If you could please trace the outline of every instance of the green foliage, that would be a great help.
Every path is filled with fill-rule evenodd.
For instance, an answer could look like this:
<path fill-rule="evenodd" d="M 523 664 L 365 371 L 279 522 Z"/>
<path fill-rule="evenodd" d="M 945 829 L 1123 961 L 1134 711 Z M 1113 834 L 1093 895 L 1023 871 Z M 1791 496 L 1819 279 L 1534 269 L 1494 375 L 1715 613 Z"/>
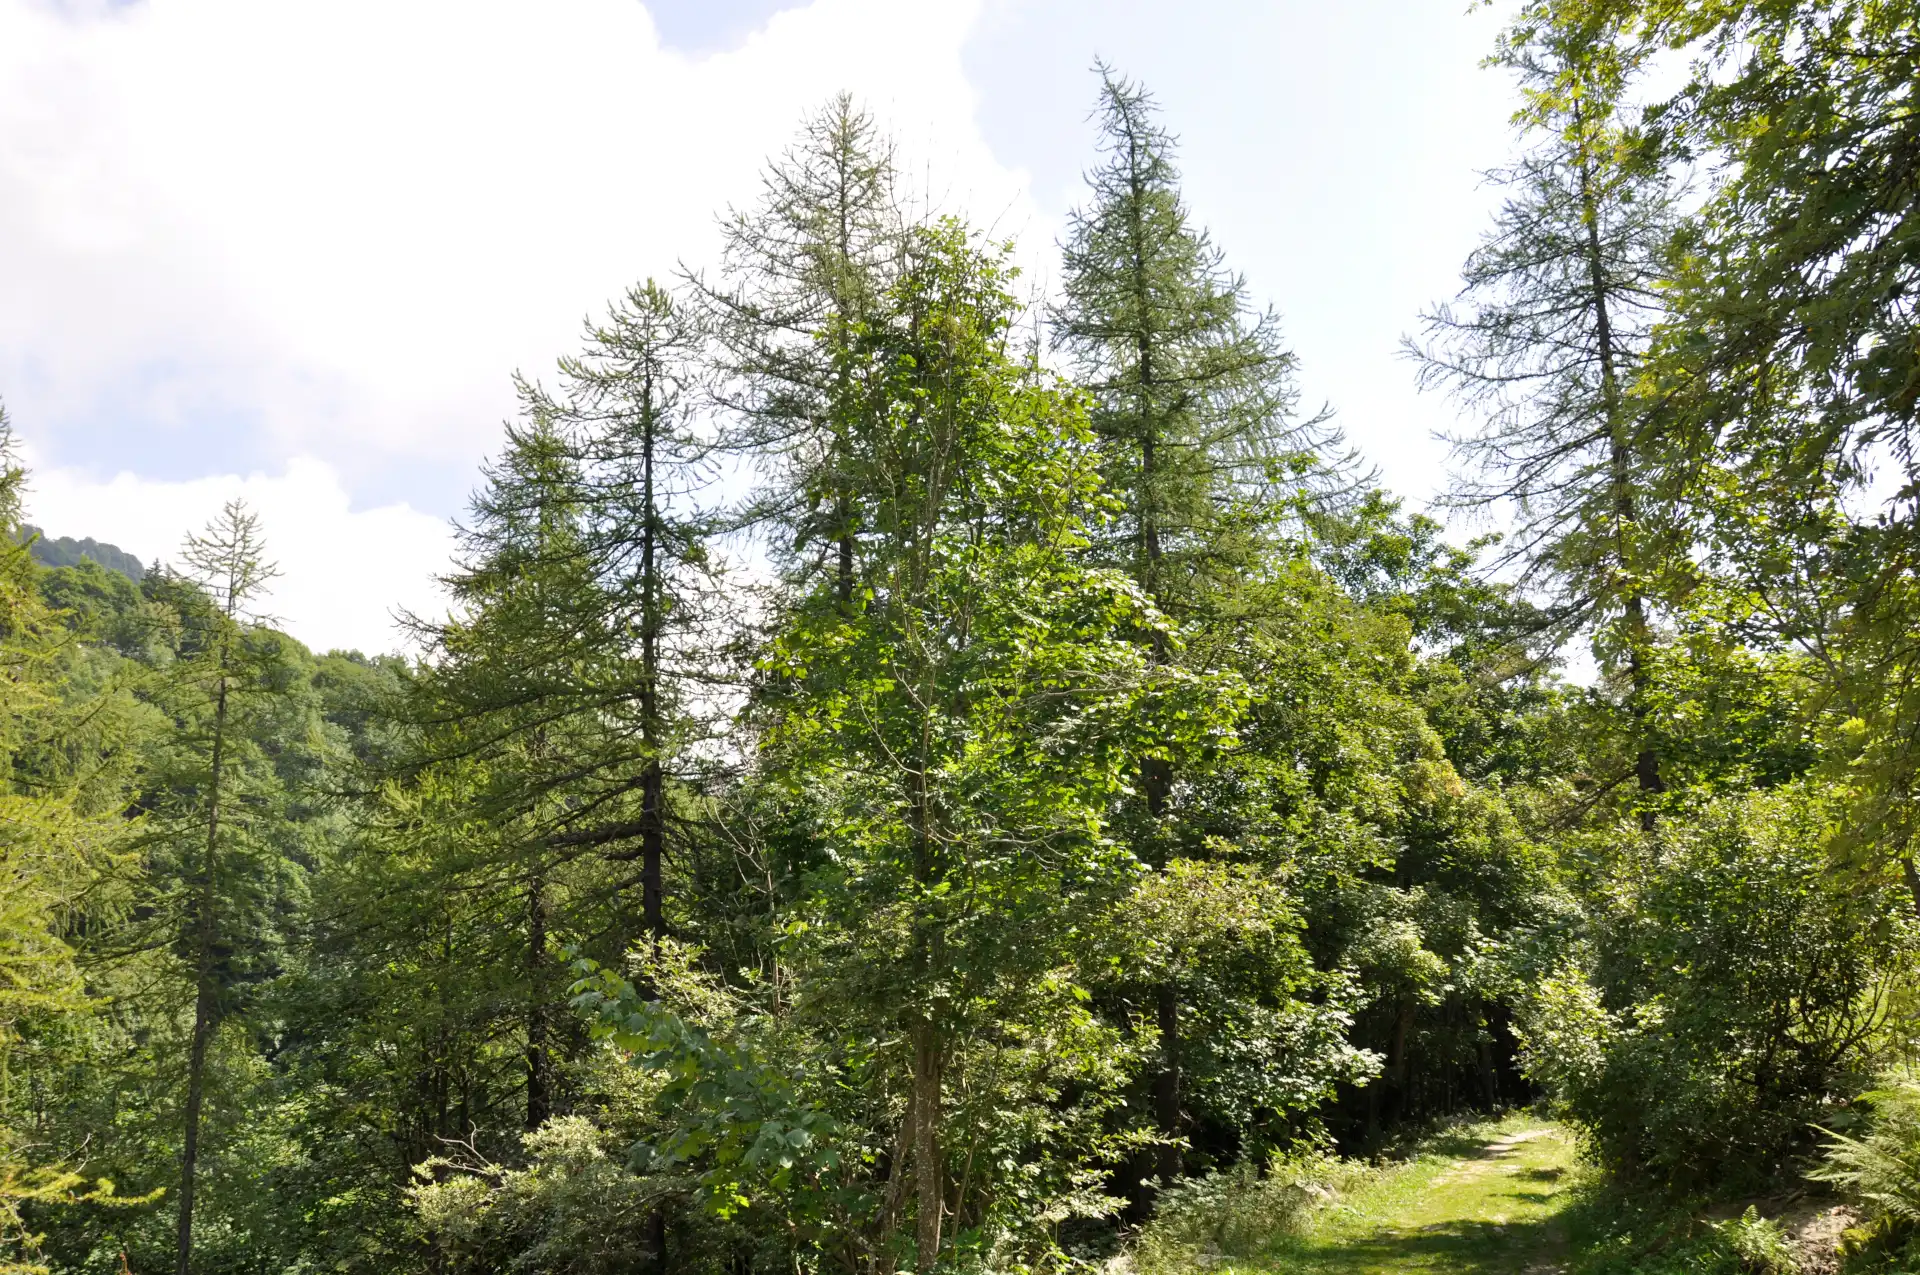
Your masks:
<path fill-rule="evenodd" d="M 1275 1154 L 1264 1167 L 1245 1162 L 1183 1182 L 1160 1196 L 1152 1223 L 1143 1229 L 1129 1252 L 1136 1268 L 1150 1275 L 1187 1271 L 1202 1264 L 1269 1256 L 1279 1240 L 1305 1232 L 1314 1210 L 1327 1206 L 1366 1182 L 1373 1172 L 1368 1166 L 1307 1149 L 1288 1154 Z"/>
<path fill-rule="evenodd" d="M 1724 1227 L 1699 1219 L 1690 1204 L 1664 1196 L 1635 1193 L 1602 1182 L 1581 1193 L 1566 1213 L 1565 1225 L 1575 1256 L 1567 1268 L 1579 1275 L 1739 1275 L 1746 1269 L 1732 1242 L 1735 1234 L 1750 1234 L 1748 1227 Z M 1769 1247 L 1776 1234 L 1769 1222 L 1756 1218 L 1751 1230 Z"/>
<path fill-rule="evenodd" d="M 1208 582 L 1259 552 L 1261 525 L 1250 513 L 1307 487 L 1337 487 L 1339 435 L 1324 414 L 1303 420 L 1297 415 L 1296 358 L 1281 345 L 1277 314 L 1257 309 L 1204 230 L 1193 227 L 1178 184 L 1175 138 L 1161 125 L 1150 93 L 1102 64 L 1099 110 L 1103 164 L 1089 174 L 1091 204 L 1072 213 L 1063 254 L 1064 294 L 1051 325 L 1053 344 L 1071 357 L 1075 373 L 1092 398 L 1091 424 L 1100 442 L 1102 479 L 1121 507 L 1119 517 L 1093 534 L 1103 560 L 1126 567 L 1156 603 L 1177 615 L 1203 602 Z"/>
<path fill-rule="evenodd" d="M 1808 1176 L 1841 1187 L 1848 1195 L 1867 1202 L 1880 1212 L 1907 1225 L 1920 1225 L 1920 1085 L 1906 1072 L 1883 1074 L 1877 1087 L 1859 1096 L 1870 1112 L 1869 1126 L 1857 1137 L 1829 1130 L 1824 1159 Z"/>
<path fill-rule="evenodd" d="M 1609 908 L 1594 919 L 1587 973 L 1571 970 L 1542 981 L 1525 999 L 1521 1025 L 1527 1067 L 1589 1131 L 1608 1163 L 1678 1186 L 1762 1185 L 1787 1172 L 1808 1146 L 1810 1128 L 1858 1089 L 1882 1059 L 1907 1046 L 1902 1027 L 1911 995 L 1916 931 L 1895 884 L 1835 878 L 1824 853 L 1837 806 L 1833 796 L 1801 787 L 1716 800 L 1685 826 L 1664 830 L 1648 858 L 1624 858 L 1609 886 Z"/>
<path fill-rule="evenodd" d="M 1605 29 L 1635 61 L 1656 54 L 1689 62 L 1693 73 L 1678 92 L 1646 109 L 1644 134 L 1671 168 L 1711 155 L 1711 173 L 1694 212 L 1670 236 L 1666 318 L 1649 352 L 1639 392 L 1660 402 L 1643 485 L 1663 524 L 1699 532 L 1680 573 L 1709 576 L 1728 598 L 1727 621 L 1762 645 L 1794 643 L 1819 652 L 1816 689 L 1824 709 L 1852 735 L 1823 759 L 1855 792 L 1849 841 L 1860 860 L 1910 865 L 1913 829 L 1911 649 L 1915 531 L 1911 325 L 1903 297 L 1915 250 L 1906 169 L 1913 124 L 1907 104 L 1915 44 L 1912 6 L 1895 3 L 1674 4 L 1664 0 L 1604 0 L 1600 3 L 1529 5 L 1524 29 L 1552 40 Z"/>
<path fill-rule="evenodd" d="M 1538 1255 L 1558 1178 L 1495 1207 L 1460 1144 L 1429 1140 L 1411 1165 L 1370 1171 L 1333 1155 L 1402 1145 L 1432 1119 L 1544 1098 L 1578 1125 L 1610 1178 L 1573 1206 L 1576 1271 L 1792 1270 L 1791 1244 L 1759 1211 L 1708 1226 L 1671 1193 L 1783 1188 L 1807 1165 L 1817 1124 L 1838 1130 L 1820 1175 L 1873 1205 L 1889 1255 L 1915 1216 L 1911 1085 L 1870 1079 L 1911 1061 L 1915 958 L 1912 450 L 1903 169 L 1913 18 L 1897 5 L 1545 0 L 1523 6 L 1492 60 L 1519 75 L 1523 148 L 1457 305 L 1430 314 L 1422 373 L 1474 409 L 1458 503 L 1514 510 L 1513 534 L 1466 543 L 1357 478 L 1326 418 L 1298 412 L 1295 359 L 1185 202 L 1171 134 L 1144 88 L 1100 68 L 1100 156 L 1065 238 L 1050 367 L 1006 245 L 917 208 L 874 121 L 844 97 L 809 119 L 747 210 L 727 216 L 716 274 L 629 288 L 546 386 L 530 379 L 460 530 L 447 614 L 414 617 L 418 659 L 313 654 L 250 613 L 268 574 L 251 516 L 235 507 L 170 570 L 118 572 L 106 546 L 32 539 L 17 464 L 0 474 L 0 1260 L 24 1269 L 250 1271 L 1062 1271 L 1122 1250 L 1148 1271 L 1230 1259 L 1337 1269 Z M 1684 93 L 1647 113 L 1634 98 L 1661 42 L 1703 55 Z M 1558 1134 L 1516 1121 L 1489 1161 L 1561 1172 Z M 1447 1231 L 1380 1238 L 1367 1211 L 1412 1198 Z M 1905 483 L 1877 514 L 1858 501 L 1881 459 Z M 1572 640 L 1592 642 L 1593 685 L 1558 680 Z M 1709 154 L 1698 199 L 1679 197 L 1681 158 Z"/>
<path fill-rule="evenodd" d="M 1458 306 L 1440 306 L 1425 316 L 1426 343 L 1406 343 L 1426 384 L 1452 393 L 1484 423 L 1454 443 L 1472 469 L 1452 499 L 1471 508 L 1512 502 L 1518 517 L 1508 554 L 1554 593 L 1554 619 L 1591 630 L 1625 623 L 1610 645 L 1620 652 L 1645 642 L 1647 595 L 1659 595 L 1661 556 L 1643 500 L 1650 460 L 1641 438 L 1648 406 L 1636 393 L 1637 375 L 1660 316 L 1667 236 L 1674 221 L 1672 179 L 1634 126 L 1627 96 L 1644 56 L 1602 21 L 1532 22 L 1523 14 L 1490 59 L 1516 73 L 1523 104 L 1514 114 L 1527 142 L 1522 158 L 1494 178 L 1508 194 L 1486 239 L 1466 261 Z"/>
<path fill-rule="evenodd" d="M 1299 934 L 1303 922 L 1279 880 L 1250 865 L 1175 859 L 1160 872 L 1141 877 L 1116 918 L 1123 944 L 1112 956 L 1139 983 L 1177 988 L 1182 1006 L 1183 1061 L 1188 1101 L 1197 1113 L 1247 1129 L 1259 1129 L 1264 1115 L 1309 1112 L 1334 1095 L 1338 1085 L 1365 1081 L 1377 1070 L 1374 1058 L 1346 1041 L 1354 1011 L 1364 996 L 1349 973 L 1316 971 Z"/>
<path fill-rule="evenodd" d="M 1104 834 L 1105 814 L 1144 749 L 1223 747 L 1232 687 L 1150 666 L 1132 631 L 1156 620 L 1127 582 L 1082 565 L 1076 514 L 1094 490 L 1087 435 L 1075 398 L 1031 377 L 1005 352 L 1012 307 L 998 253 L 983 251 L 959 226 L 926 232 L 889 300 L 888 321 L 862 333 L 863 381 L 887 399 L 871 415 L 889 426 L 863 452 L 875 528 L 861 570 L 867 601 L 849 613 L 830 593 L 806 602 L 767 655 L 766 778 L 821 839 L 798 870 L 783 961 L 793 981 L 794 1012 L 831 1042 L 827 1063 L 886 1110 L 905 1081 L 909 1116 L 900 1127 L 914 1170 L 916 1245 L 946 1243 L 927 1211 L 954 1180 L 957 1244 L 982 1254 L 1044 1242 L 1049 1212 L 1109 1208 L 1094 1192 L 1072 1190 L 1099 1105 L 1099 1052 L 1119 1043 L 1077 1007 L 1076 968 L 1098 958 L 1089 931 L 1131 884 L 1135 863 Z M 899 1187 L 881 1178 L 866 1187 L 875 1248 L 892 1246 Z M 1052 1118 L 1034 1119 L 1071 1084 L 1086 1096 Z M 906 1168 L 897 1156 L 886 1170 L 896 1184 Z M 1013 1167 L 1036 1156 L 1039 1178 Z"/>
<path fill-rule="evenodd" d="M 99 1001 L 85 981 L 74 938 L 78 923 L 99 916 L 100 906 L 89 897 L 118 862 L 113 823 L 88 811 L 79 776 L 88 760 L 85 738 L 62 702 L 57 631 L 37 591 L 36 568 L 23 543 L 22 496 L 25 480 L 4 408 L 0 408 L 0 670 L 0 756 L 5 762 L 4 784 L 0 784 L 0 1270 L 15 1275 L 39 1275 L 46 1270 L 43 1234 L 32 1225 L 35 1211 L 67 1204 L 113 1200 L 114 1184 L 67 1167 L 80 1143 L 47 1140 L 38 1126 L 34 1045 L 40 1033 L 93 1013 Z M 46 743 L 79 733 L 75 750 L 47 749 Z"/>
<path fill-rule="evenodd" d="M 806 1084 L 799 1067 L 778 1065 L 755 1048 L 753 1024 L 737 1024 L 720 1039 L 655 1001 L 643 1000 L 632 984 L 583 962 L 574 1002 L 595 1017 L 595 1036 L 612 1041 L 639 1067 L 659 1074 L 663 1082 L 655 1101 L 679 1117 L 666 1136 L 635 1149 L 636 1160 L 653 1170 L 697 1166 L 706 1204 L 721 1219 L 771 1201 L 794 1224 L 828 1227 L 836 1209 L 833 1171 L 840 1166 L 842 1136 L 829 1113 L 802 1097 Z"/>
<path fill-rule="evenodd" d="M 527 1136 L 522 1168 L 436 1156 L 420 1164 L 409 1198 L 424 1227 L 438 1239 L 452 1271 L 530 1270 L 578 1275 L 613 1275 L 633 1269 L 651 1257 L 650 1237 L 636 1221 L 661 1202 L 660 1184 L 627 1171 L 607 1134 L 584 1116 L 558 1117 Z"/>
<path fill-rule="evenodd" d="M 39 528 L 23 523 L 18 529 L 35 562 L 49 568 L 75 567 L 87 563 L 94 564 L 135 584 L 139 584 L 146 570 L 137 557 L 120 549 L 114 545 L 97 542 L 91 538 L 75 539 L 70 537 L 46 538 Z"/>
<path fill-rule="evenodd" d="M 1750 1205 L 1741 1216 L 1718 1225 L 1718 1229 L 1744 1270 L 1765 1275 L 1797 1275 L 1801 1265 L 1794 1247 L 1778 1223 L 1760 1216 L 1757 1207 Z"/>

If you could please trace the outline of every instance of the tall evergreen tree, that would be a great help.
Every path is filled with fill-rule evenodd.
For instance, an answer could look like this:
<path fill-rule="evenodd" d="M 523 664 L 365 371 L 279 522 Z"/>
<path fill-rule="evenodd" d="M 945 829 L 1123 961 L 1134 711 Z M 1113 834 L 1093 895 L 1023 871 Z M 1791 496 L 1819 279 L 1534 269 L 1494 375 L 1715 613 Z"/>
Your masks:
<path fill-rule="evenodd" d="M 666 867 L 676 830 L 713 754 L 700 751 L 730 692 L 714 640 L 712 583 L 717 567 L 705 544 L 709 519 L 694 503 L 708 479 L 707 444 L 692 429 L 684 401 L 700 336 L 665 291 L 650 283 L 630 290 L 604 322 L 590 327 L 585 351 L 560 361 L 561 393 L 520 382 L 524 410 L 462 530 L 463 563 L 447 580 L 457 611 L 445 624 L 423 626 L 437 657 L 416 683 L 408 715 L 416 731 L 414 752 L 403 764 L 405 802 L 426 801 L 435 812 L 427 826 L 451 830 L 476 820 L 483 831 L 422 846 L 434 868 L 420 882 L 512 883 L 522 900 L 516 996 L 524 1006 L 526 1128 L 535 1128 L 557 1109 L 553 1061 L 565 1026 L 558 948 L 591 933 L 599 954 L 615 954 L 639 931 L 658 943 L 669 931 Z"/>
<path fill-rule="evenodd" d="M 1297 413 L 1296 358 L 1281 345 L 1276 313 L 1253 308 L 1244 279 L 1227 269 L 1222 251 L 1192 222 L 1179 188 L 1175 143 L 1148 92 L 1101 64 L 1100 126 L 1106 162 L 1089 174 L 1092 203 L 1071 215 L 1064 255 L 1064 298 L 1052 315 L 1052 337 L 1093 397 L 1092 424 L 1100 440 L 1104 485 L 1124 511 L 1094 547 L 1104 560 L 1125 570 L 1162 613 L 1190 622 L 1220 608 L 1224 596 L 1274 549 L 1272 530 L 1303 489 L 1333 490 L 1345 463 L 1325 414 L 1303 419 Z M 1165 981 L 1153 993 L 1162 1054 L 1153 1097 L 1163 1142 L 1157 1170 L 1164 1183 L 1179 1175 L 1185 1118 L 1180 1055 L 1180 993 Z M 1140 778 L 1146 809 L 1135 852 L 1157 869 L 1169 867 L 1164 824 L 1174 776 L 1168 753 L 1146 756 Z M 1151 635 L 1157 659 L 1170 656 L 1166 634 Z"/>
<path fill-rule="evenodd" d="M 630 291 L 604 324 L 591 330 L 587 352 L 561 361 L 568 399 L 544 407 L 565 428 L 586 463 L 582 478 L 588 513 L 589 548 L 637 643 L 633 671 L 634 727 L 641 756 L 639 830 L 644 925 L 656 941 L 666 934 L 662 874 L 669 826 L 668 773 L 696 759 L 695 749 L 726 699 L 725 669 L 717 661 L 713 588 L 717 566 L 707 543 L 713 520 L 695 504 L 713 476 L 708 463 L 714 444 L 691 428 L 684 402 L 701 336 L 668 293 L 651 281 Z"/>
<path fill-rule="evenodd" d="M 181 551 L 190 579 L 206 593 L 212 605 L 204 614 L 206 630 L 197 636 L 198 651 L 175 675 L 187 679 L 205 698 L 207 715 L 200 742 L 204 748 L 204 766 L 191 825 L 202 841 L 199 862 L 193 873 L 184 948 L 192 968 L 193 1018 L 188 1059 L 178 1202 L 176 1275 L 191 1275 L 196 1194 L 209 1047 L 222 1009 L 221 951 L 239 940 L 222 911 L 233 878 L 223 870 L 229 842 L 255 833 L 234 811 L 235 712 L 239 698 L 262 691 L 258 653 L 247 648 L 245 626 L 256 621 L 253 608 L 279 570 L 266 558 L 259 518 L 238 500 L 229 502 L 202 535 L 189 535 Z"/>
<path fill-rule="evenodd" d="M 1195 605 L 1210 579 L 1258 552 L 1240 517 L 1247 505 L 1291 499 L 1299 487 L 1338 481 L 1340 437 L 1325 415 L 1299 416 L 1295 356 L 1282 345 L 1276 312 L 1254 308 L 1244 279 L 1227 268 L 1222 250 L 1192 221 L 1180 190 L 1176 138 L 1159 122 L 1157 106 L 1146 90 L 1102 65 L 1098 115 L 1105 163 L 1088 174 L 1092 203 L 1071 213 L 1064 251 L 1063 301 L 1051 312 L 1051 337 L 1094 398 L 1093 424 L 1103 444 L 1103 479 L 1125 510 L 1102 547 L 1110 561 L 1126 567 L 1161 609 L 1177 614 Z"/>
<path fill-rule="evenodd" d="M 1859 793 L 1847 839 L 1869 864 L 1898 864 L 1920 908 L 1920 667 L 1911 638 L 1920 610 L 1910 583 L 1920 558 L 1920 361 L 1912 294 L 1920 247 L 1912 156 L 1920 141 L 1909 99 L 1920 58 L 1920 18 L 1910 4 L 1879 1 L 1691 4 L 1609 0 L 1591 7 L 1542 3 L 1528 6 L 1528 19 L 1558 39 L 1572 39 L 1597 21 L 1616 24 L 1641 57 L 1685 52 L 1695 74 L 1649 116 L 1673 163 L 1712 160 L 1710 190 L 1686 222 L 1651 376 L 1663 405 L 1658 492 L 1703 533 L 1723 612 L 1759 641 L 1789 643 L 1816 655 L 1824 714 L 1855 733 L 1836 772 Z"/>
<path fill-rule="evenodd" d="M 1512 507 L 1519 521 L 1509 552 L 1525 566 L 1529 579 L 1554 590 L 1558 630 L 1597 633 L 1605 666 L 1623 676 L 1643 822 L 1653 818 L 1652 798 L 1664 789 L 1659 753 L 1647 722 L 1654 636 L 1652 609 L 1674 549 L 1644 501 L 1653 486 L 1655 420 L 1637 382 L 1662 305 L 1660 294 L 1674 219 L 1670 176 L 1630 120 L 1624 102 L 1642 59 L 1603 21 L 1562 28 L 1526 17 L 1505 35 L 1495 62 L 1518 73 L 1526 104 L 1516 116 L 1530 147 L 1516 164 L 1495 176 L 1508 195 L 1485 242 L 1468 259 L 1458 306 L 1439 306 L 1425 317 L 1426 342 L 1407 342 L 1425 385 L 1449 390 L 1485 424 L 1453 441 L 1472 472 L 1453 499 L 1468 508 Z"/>
<path fill-rule="evenodd" d="M 32 1129 L 34 1073 L 19 1066 L 17 1046 L 40 1029 L 92 1010 L 95 997 L 86 985 L 74 943 L 76 920 L 97 920 L 85 899 L 109 868 L 117 830 L 112 820 L 89 816 L 77 792 L 74 769 L 99 765 L 61 712 L 57 635 L 40 593 L 23 514 L 26 479 L 4 405 L 0 405 L 0 1272 L 43 1272 L 41 1242 L 23 1217 L 23 1208 L 68 1202 L 88 1193 L 88 1187 Z"/>
<path fill-rule="evenodd" d="M 646 759 L 630 726 L 634 690 L 626 616 L 613 600 L 592 548 L 582 460 L 532 387 L 523 385 L 528 419 L 512 427 L 461 532 L 460 568 L 445 578 L 457 610 L 445 623 L 427 627 L 437 658 L 412 687 L 406 715 L 414 730 L 412 750 L 400 760 L 402 808 L 423 802 L 421 827 L 426 870 L 415 886 L 431 891 L 476 890 L 492 901 L 515 897 L 519 915 L 501 927 L 490 964 L 509 985 L 482 995 L 507 995 L 517 1004 L 524 1062 L 523 1127 L 536 1129 L 554 1110 L 554 1032 L 563 990 L 554 945 L 587 928 L 586 917 L 618 905 L 618 888 L 607 873 L 583 867 L 584 876 L 569 870 L 582 853 L 630 837 Z"/>
<path fill-rule="evenodd" d="M 717 279 L 693 278 L 719 352 L 718 401 L 735 423 L 734 446 L 760 464 L 766 482 L 746 516 L 779 527 L 786 538 L 773 546 L 802 574 L 825 569 L 846 606 L 856 594 L 857 546 L 866 523 L 865 492 L 852 470 L 871 424 L 862 414 L 870 398 L 855 382 L 857 335 L 902 266 L 906 221 L 900 200 L 893 150 L 871 115 L 843 93 L 806 121 L 796 144 L 764 173 L 759 203 L 725 217 L 722 264 Z"/>

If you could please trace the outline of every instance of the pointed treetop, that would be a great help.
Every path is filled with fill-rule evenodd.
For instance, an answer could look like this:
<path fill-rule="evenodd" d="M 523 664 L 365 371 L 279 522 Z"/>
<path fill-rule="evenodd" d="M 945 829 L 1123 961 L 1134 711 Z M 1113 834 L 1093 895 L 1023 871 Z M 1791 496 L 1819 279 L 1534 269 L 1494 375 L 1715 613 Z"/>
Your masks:
<path fill-rule="evenodd" d="M 228 501 L 200 535 L 189 534 L 183 543 L 182 556 L 187 568 L 187 575 L 211 594 L 217 606 L 228 619 L 263 619 L 247 608 L 264 593 L 267 585 L 281 574 L 277 565 L 267 559 L 259 518 L 241 498 Z"/>

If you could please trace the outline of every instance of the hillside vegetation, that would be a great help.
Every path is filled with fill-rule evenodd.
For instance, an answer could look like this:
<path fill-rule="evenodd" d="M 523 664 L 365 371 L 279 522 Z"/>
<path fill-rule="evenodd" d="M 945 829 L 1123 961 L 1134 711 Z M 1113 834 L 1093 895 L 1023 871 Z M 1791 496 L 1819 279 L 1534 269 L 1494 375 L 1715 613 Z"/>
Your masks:
<path fill-rule="evenodd" d="M 136 583 L 142 579 L 145 568 L 138 558 L 114 545 L 95 541 L 90 537 L 78 539 L 67 537 L 50 538 L 32 525 L 22 525 L 19 529 L 34 561 L 45 567 L 66 567 L 88 561 L 124 575 Z"/>
<path fill-rule="evenodd" d="M 859 103 L 825 103 L 722 225 L 726 249 L 711 272 L 632 285 L 544 380 L 531 378 L 459 525 L 445 613 L 412 620 L 413 655 L 316 654 L 260 618 L 275 578 L 269 523 L 237 502 L 154 570 L 117 570 L 101 545 L 50 566 L 7 433 L 0 516 L 0 1272 L 176 1275 L 1160 1270 L 1749 1271 L 1920 1267 L 1920 1091 L 1915 1088 L 1920 492 L 1913 87 L 1920 29 L 1913 4 L 1543 0 L 1523 6 L 1491 60 L 1517 83 L 1518 149 L 1457 298 L 1412 322 L 1411 365 L 1462 409 L 1454 501 L 1505 530 L 1464 544 L 1378 486 L 1327 415 L 1303 410 L 1285 336 L 1182 195 L 1175 136 L 1143 87 L 1100 67 L 1088 187 L 1062 238 L 1056 295 L 1030 306 L 1007 245 L 929 204 Z M 1646 67 L 1693 67 L 1677 97 L 1650 97 Z"/>

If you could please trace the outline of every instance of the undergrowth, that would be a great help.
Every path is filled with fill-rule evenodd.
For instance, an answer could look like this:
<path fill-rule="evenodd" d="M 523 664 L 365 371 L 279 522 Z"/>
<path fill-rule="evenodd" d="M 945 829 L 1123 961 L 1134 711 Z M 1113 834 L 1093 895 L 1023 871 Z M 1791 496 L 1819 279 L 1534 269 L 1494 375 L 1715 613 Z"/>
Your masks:
<path fill-rule="evenodd" d="M 1252 1261 L 1272 1254 L 1279 1243 L 1304 1231 L 1316 1210 L 1339 1199 L 1382 1172 L 1367 1163 L 1320 1153 L 1276 1154 L 1263 1168 L 1248 1162 L 1178 1184 L 1160 1197 L 1153 1220 L 1140 1232 L 1131 1248 L 1132 1267 L 1142 1275 L 1176 1275 L 1215 1265 L 1223 1260 Z"/>
<path fill-rule="evenodd" d="M 1737 1219 L 1716 1223 L 1700 1218 L 1697 1205 L 1630 1193 L 1596 1182 L 1578 1192 L 1563 1214 L 1568 1237 L 1568 1275 L 1796 1275 L 1799 1267 L 1782 1230 L 1751 1207 Z"/>
<path fill-rule="evenodd" d="M 1830 1259 L 1805 1264 L 1789 1229 L 1760 1206 L 1685 1200 L 1622 1189 L 1576 1158 L 1566 1130 L 1519 1117 L 1434 1129 L 1390 1158 L 1366 1162 L 1316 1155 L 1277 1158 L 1259 1169 L 1246 1165 L 1185 1184 L 1164 1197 L 1156 1217 L 1130 1245 L 1130 1263 L 1137 1275 L 1181 1275 L 1210 1271 L 1372 1275 L 1384 1271 L 1486 1272 L 1507 1275 L 1552 1271 L 1560 1275 L 1836 1275 Z M 1843 1275 L 1920 1275 L 1907 1257 L 1911 1227 L 1882 1226 L 1854 1234 Z"/>

